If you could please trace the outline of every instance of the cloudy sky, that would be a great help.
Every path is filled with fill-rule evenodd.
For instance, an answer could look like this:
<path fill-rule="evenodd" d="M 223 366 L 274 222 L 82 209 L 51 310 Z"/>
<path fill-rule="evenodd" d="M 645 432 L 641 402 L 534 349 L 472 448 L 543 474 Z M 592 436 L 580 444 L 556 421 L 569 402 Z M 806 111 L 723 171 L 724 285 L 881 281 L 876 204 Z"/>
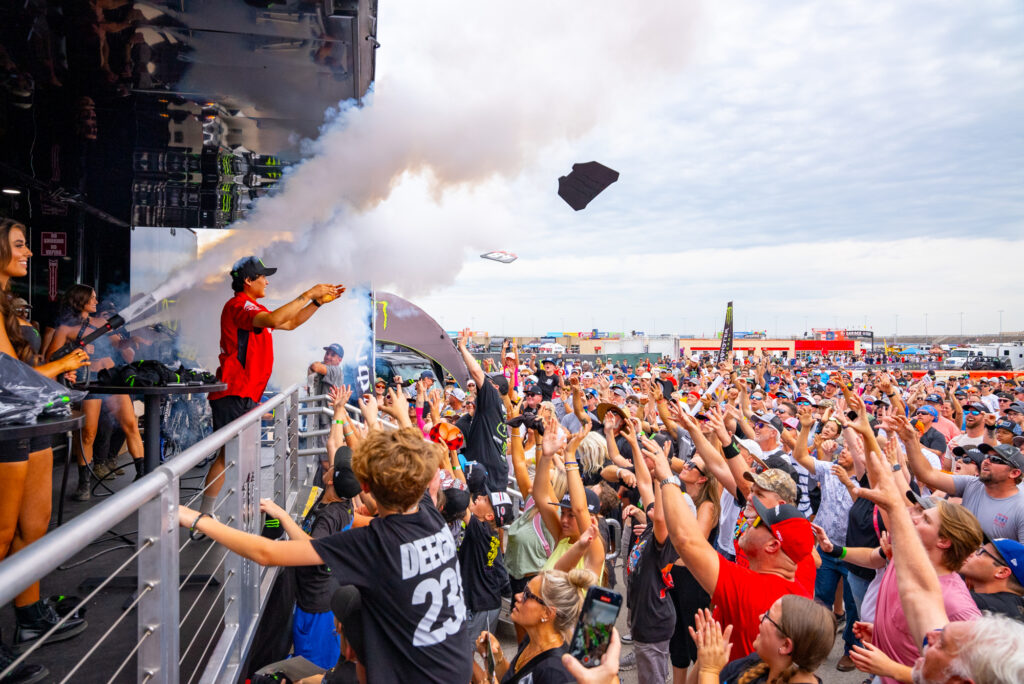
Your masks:
<path fill-rule="evenodd" d="M 736 327 L 791 335 L 812 327 L 871 327 L 879 334 L 923 333 L 996 332 L 1024 328 L 1020 275 L 1024 230 L 1024 10 L 1016 0 L 709 2 L 684 0 L 481 3 L 474 0 L 380 3 L 376 87 L 365 108 L 341 113 L 308 150 L 317 156 L 283 197 L 261 215 L 264 228 L 304 222 L 316 227 L 293 248 L 297 264 L 281 269 L 311 277 L 320 267 L 401 291 L 437 317 L 444 326 L 518 335 L 590 329 L 709 334 L 720 328 L 726 301 L 735 301 Z M 583 211 L 574 213 L 556 194 L 557 180 L 576 162 L 597 160 L 621 172 L 621 178 Z M 520 255 L 511 266 L 482 260 L 479 253 L 500 248 Z M 309 252 L 325 235 L 345 238 L 345 250 Z"/>

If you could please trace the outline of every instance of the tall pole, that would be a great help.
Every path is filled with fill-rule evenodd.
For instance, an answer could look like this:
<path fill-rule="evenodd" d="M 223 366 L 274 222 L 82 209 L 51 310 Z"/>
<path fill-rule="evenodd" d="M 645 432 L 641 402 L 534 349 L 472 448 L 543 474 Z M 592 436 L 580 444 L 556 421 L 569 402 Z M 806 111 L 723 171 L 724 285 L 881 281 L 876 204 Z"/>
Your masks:
<path fill-rule="evenodd" d="M 927 342 L 928 334 L 928 313 L 924 313 L 925 333 L 925 338 Z"/>
<path fill-rule="evenodd" d="M 1000 310 L 998 311 L 999 315 L 999 340 L 1001 343 L 1002 333 L 1002 317 L 1004 310 Z"/>
<path fill-rule="evenodd" d="M 963 337 L 964 333 L 964 312 L 960 312 L 960 334 L 961 338 Z"/>
<path fill-rule="evenodd" d="M 898 314 L 895 314 L 895 321 L 894 342 L 894 346 L 898 338 L 898 318 L 899 318 Z"/>

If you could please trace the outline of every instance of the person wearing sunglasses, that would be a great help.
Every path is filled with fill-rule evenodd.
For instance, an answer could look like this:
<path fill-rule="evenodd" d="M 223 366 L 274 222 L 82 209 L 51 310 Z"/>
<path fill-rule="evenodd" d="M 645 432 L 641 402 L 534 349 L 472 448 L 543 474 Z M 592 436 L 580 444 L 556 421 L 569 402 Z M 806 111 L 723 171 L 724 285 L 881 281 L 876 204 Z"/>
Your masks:
<path fill-rule="evenodd" d="M 925 457 L 916 431 L 907 419 L 901 416 L 895 416 L 888 420 L 886 430 L 895 429 L 905 445 L 909 464 L 918 481 L 932 490 L 940 490 L 962 499 L 963 506 L 977 517 L 985 534 L 990 538 L 1010 538 L 1019 541 L 1024 540 L 1024 495 L 1018 489 L 1024 470 L 1024 454 L 1010 444 L 991 445 L 983 442 L 976 447 L 987 457 L 982 462 L 979 476 L 953 475 L 935 468 Z"/>
<path fill-rule="evenodd" d="M 963 409 L 964 432 L 949 440 L 943 462 L 943 469 L 948 470 L 953 468 L 955 461 L 953 450 L 957 448 L 966 449 L 977 446 L 984 441 L 985 433 L 985 416 L 989 414 L 988 408 L 979 402 L 964 404 Z"/>
<path fill-rule="evenodd" d="M 725 643 L 724 651 L 728 652 L 727 639 L 707 609 L 697 616 L 697 628 L 692 631 L 697 644 L 700 673 L 698 684 L 716 682 L 755 684 L 782 682 L 802 683 L 823 682 L 814 673 L 827 658 L 835 640 L 835 622 L 830 610 L 821 604 L 801 596 L 787 595 L 778 599 L 761 615 L 753 653 L 725 664 L 724 659 L 713 659 L 710 647 L 716 642 Z"/>
<path fill-rule="evenodd" d="M 562 663 L 562 656 L 577 622 L 586 590 L 597 582 L 597 576 L 588 570 L 576 568 L 567 573 L 559 570 L 545 570 L 533 577 L 516 596 L 514 606 L 509 616 L 513 623 L 525 630 L 526 636 L 520 643 L 516 655 L 509 661 L 505 657 L 498 639 L 490 632 L 481 632 L 476 639 L 477 651 L 483 656 L 489 648 L 494 659 L 496 678 L 504 684 L 531 682 L 535 684 L 560 684 L 573 680 Z M 478 676 L 485 674 L 474 664 Z"/>
<path fill-rule="evenodd" d="M 960 570 L 979 609 L 1005 615 L 1019 621 L 1024 621 L 1024 546 L 1019 542 L 1008 539 L 996 539 L 979 547 L 977 551 L 966 560 Z"/>
<path fill-rule="evenodd" d="M 919 432 L 920 436 L 919 441 L 923 447 L 935 453 L 937 458 L 946 452 L 947 446 L 946 438 L 936 428 L 934 424 L 939 418 L 938 410 L 931 406 L 926 404 L 917 408 L 912 417 L 912 421 Z"/>

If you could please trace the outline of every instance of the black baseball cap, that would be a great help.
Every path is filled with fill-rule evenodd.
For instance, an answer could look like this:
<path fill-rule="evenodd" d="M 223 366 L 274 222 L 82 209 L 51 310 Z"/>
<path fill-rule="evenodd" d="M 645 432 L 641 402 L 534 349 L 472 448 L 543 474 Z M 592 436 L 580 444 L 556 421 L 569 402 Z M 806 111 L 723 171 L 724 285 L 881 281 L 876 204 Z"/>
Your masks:
<path fill-rule="evenodd" d="M 1000 444 L 994 447 L 986 443 L 982 443 L 978 445 L 978 450 L 987 456 L 994 453 L 1010 462 L 1014 468 L 1024 470 L 1024 454 L 1017 448 L 1010 444 Z"/>
<path fill-rule="evenodd" d="M 229 274 L 234 278 L 251 279 L 255 279 L 261 276 L 269 276 L 275 274 L 278 268 L 267 267 L 258 256 L 247 256 L 235 262 Z"/>
<path fill-rule="evenodd" d="M 541 391 L 535 386 L 530 386 L 523 391 L 524 396 L 529 395 L 542 395 Z"/>
<path fill-rule="evenodd" d="M 556 360 L 550 357 L 546 357 L 548 358 L 544 358 L 541 362 L 542 365 L 550 363 L 550 364 L 555 365 L 556 365 Z"/>
<path fill-rule="evenodd" d="M 931 393 L 925 397 L 925 401 L 931 403 L 943 403 L 943 398 L 939 394 L 935 393 Z"/>
<path fill-rule="evenodd" d="M 343 498 L 351 498 L 359 494 L 362 490 L 360 484 L 351 468 L 352 458 L 352 449 L 344 444 L 336 450 L 334 458 L 333 485 L 336 494 Z"/>
<path fill-rule="evenodd" d="M 976 448 L 965 449 L 961 446 L 957 446 L 951 449 L 952 454 L 959 459 L 966 458 L 980 467 L 980 466 L 986 455 Z"/>
<path fill-rule="evenodd" d="M 598 496 L 593 490 L 586 488 L 585 491 L 588 511 L 593 515 L 597 515 L 600 510 L 600 500 Z M 572 506 L 571 495 L 567 492 L 558 504 L 553 503 L 561 508 L 571 510 Z"/>
<path fill-rule="evenodd" d="M 478 463 L 473 463 L 468 465 L 465 471 L 466 480 L 466 484 L 471 496 L 485 495 L 490 494 L 490 490 L 486 483 L 486 468 Z"/>
<path fill-rule="evenodd" d="M 502 372 L 495 372 L 488 375 L 487 376 L 499 392 L 500 395 L 507 395 L 509 391 L 509 385 L 508 380 Z"/>
<path fill-rule="evenodd" d="M 988 407 L 984 404 L 980 402 L 974 402 L 964 405 L 963 409 L 967 410 L 968 409 L 979 411 L 981 413 L 989 413 L 991 412 Z"/>
<path fill-rule="evenodd" d="M 335 617 L 341 625 L 346 640 L 355 652 L 358 661 L 365 664 L 366 660 L 365 640 L 363 636 L 364 630 L 361 606 L 361 595 L 358 589 L 352 585 L 346 585 L 337 589 L 331 597 L 330 604 L 331 610 Z"/>

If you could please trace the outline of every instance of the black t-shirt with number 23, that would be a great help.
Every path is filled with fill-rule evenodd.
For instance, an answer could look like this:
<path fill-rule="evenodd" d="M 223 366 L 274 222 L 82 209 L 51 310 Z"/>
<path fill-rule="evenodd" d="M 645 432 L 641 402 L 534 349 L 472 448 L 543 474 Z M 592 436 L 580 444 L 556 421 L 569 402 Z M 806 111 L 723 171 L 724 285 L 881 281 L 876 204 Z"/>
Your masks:
<path fill-rule="evenodd" d="M 430 498 L 425 494 L 416 513 L 389 516 L 371 521 L 369 526 L 350 530 L 312 541 L 314 548 L 329 567 L 337 583 L 355 585 L 361 592 L 365 635 L 368 682 L 468 682 L 472 671 L 472 649 L 464 621 L 466 612 L 454 538 Z"/>

